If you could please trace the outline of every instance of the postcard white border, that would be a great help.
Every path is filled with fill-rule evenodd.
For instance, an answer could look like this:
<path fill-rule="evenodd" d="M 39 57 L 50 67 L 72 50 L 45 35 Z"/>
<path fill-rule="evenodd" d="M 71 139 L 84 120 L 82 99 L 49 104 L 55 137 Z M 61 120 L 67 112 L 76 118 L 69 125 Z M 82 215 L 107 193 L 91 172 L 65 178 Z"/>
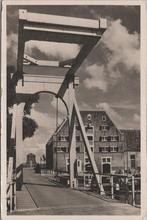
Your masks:
<path fill-rule="evenodd" d="M 41 0 L 43 1 L 38 0 L 34 1 L 35 0 L 4 0 L 2 4 L 2 39 L 1 56 L 2 60 L 1 79 L 2 94 L 1 103 L 1 160 L 1 213 L 2 219 L 29 219 L 36 220 L 41 218 L 46 219 L 76 219 L 78 218 L 86 220 L 93 219 L 98 219 L 102 220 L 109 219 L 114 219 L 112 220 L 118 219 L 122 220 L 125 218 L 126 220 L 129 219 L 137 220 L 142 219 L 147 219 L 147 177 L 147 144 L 146 133 L 147 135 L 146 123 L 147 119 L 146 115 L 147 97 L 146 99 L 147 92 L 146 88 L 147 84 L 146 73 L 146 65 L 145 65 L 147 57 L 146 51 L 147 47 L 146 43 L 147 39 L 146 22 L 146 13 L 145 1 L 141 0 L 125 0 L 127 1 L 119 0 L 75 0 L 76 1 L 68 0 L 60 0 L 56 1 L 50 0 Z M 82 215 L 78 216 L 62 216 L 48 215 L 24 216 L 8 216 L 6 212 L 6 151 L 6 99 L 7 95 L 6 90 L 6 63 L 7 65 L 6 56 L 6 6 L 9 5 L 68 5 L 127 5 L 137 5 L 141 6 L 141 67 L 141 126 L 141 157 L 142 187 L 141 211 L 141 215 L 137 216 L 119 216 L 114 215 L 112 216 L 108 215 L 100 216 L 98 215 L 94 216 L 89 216 L 91 215 L 85 216 Z"/>

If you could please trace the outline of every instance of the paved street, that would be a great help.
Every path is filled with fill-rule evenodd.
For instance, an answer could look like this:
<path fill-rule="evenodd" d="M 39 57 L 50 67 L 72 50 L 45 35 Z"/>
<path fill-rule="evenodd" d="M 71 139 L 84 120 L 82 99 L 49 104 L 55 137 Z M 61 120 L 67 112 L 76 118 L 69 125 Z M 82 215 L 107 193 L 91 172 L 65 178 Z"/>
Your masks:
<path fill-rule="evenodd" d="M 24 169 L 24 183 L 23 190 L 17 193 L 17 209 L 18 211 L 13 214 L 32 215 L 63 215 L 139 215 L 140 209 L 131 206 L 131 205 L 106 201 L 76 190 L 73 190 L 69 188 L 63 187 L 49 180 L 48 176 L 42 176 L 39 174 L 35 174 L 32 169 Z"/>

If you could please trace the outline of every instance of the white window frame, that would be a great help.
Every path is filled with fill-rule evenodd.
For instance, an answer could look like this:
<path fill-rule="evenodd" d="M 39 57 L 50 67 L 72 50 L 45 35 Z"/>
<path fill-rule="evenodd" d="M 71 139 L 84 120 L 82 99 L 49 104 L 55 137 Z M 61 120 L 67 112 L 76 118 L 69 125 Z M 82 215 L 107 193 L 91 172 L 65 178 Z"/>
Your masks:
<path fill-rule="evenodd" d="M 89 125 L 90 128 L 93 128 L 91 130 L 93 131 L 90 133 L 87 132 L 86 129 L 88 126 L 83 126 L 85 127 L 85 131 L 87 135 L 94 135 L 94 126 L 93 125 Z"/>
<path fill-rule="evenodd" d="M 69 136 L 67 135 L 60 135 L 60 141 L 67 141 L 67 139 L 65 139 Z"/>
<path fill-rule="evenodd" d="M 118 146 L 110 146 L 110 153 L 111 152 L 118 152 Z M 117 148 L 117 150 L 114 150 L 114 148 Z M 111 149 L 112 147 L 113 149 L 112 151 Z"/>
<path fill-rule="evenodd" d="M 104 153 L 109 152 L 109 151 L 108 147 L 109 149 L 109 146 L 104 146 L 100 147 L 105 149 L 100 152 Z M 108 150 L 106 150 L 107 148 Z"/>
<path fill-rule="evenodd" d="M 107 136 L 101 136 L 101 142 L 107 142 Z"/>
<path fill-rule="evenodd" d="M 111 140 L 112 142 L 116 142 L 117 140 L 117 135 L 113 135 L 112 137 L 111 135 Z"/>
<path fill-rule="evenodd" d="M 89 126 L 92 128 L 92 132 L 91 133 L 87 133 L 86 131 L 87 139 L 90 135 L 93 139 L 93 140 L 87 140 L 89 141 L 89 145 L 93 147 L 94 147 L 94 130 L 94 126 Z M 87 127 L 87 126 L 83 126 L 85 127 L 85 132 Z"/>
<path fill-rule="evenodd" d="M 108 125 L 101 125 L 101 130 L 103 131 L 107 131 L 108 129 Z"/>

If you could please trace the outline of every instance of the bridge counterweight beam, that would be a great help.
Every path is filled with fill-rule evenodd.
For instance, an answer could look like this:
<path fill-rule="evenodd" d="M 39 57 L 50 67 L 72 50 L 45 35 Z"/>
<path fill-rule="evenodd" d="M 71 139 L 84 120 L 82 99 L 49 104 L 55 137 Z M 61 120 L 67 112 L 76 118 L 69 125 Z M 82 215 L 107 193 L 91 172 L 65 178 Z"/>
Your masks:
<path fill-rule="evenodd" d="M 74 107 L 76 115 L 80 128 L 83 140 L 86 150 L 87 151 L 90 162 L 90 163 L 92 166 L 94 177 L 95 175 L 96 182 L 100 190 L 100 194 L 103 195 L 105 194 L 104 188 L 103 187 L 102 180 L 99 174 L 97 166 L 95 160 L 93 152 L 91 150 L 88 139 L 86 134 L 85 129 L 81 116 L 77 103 L 76 99 L 74 99 Z"/>

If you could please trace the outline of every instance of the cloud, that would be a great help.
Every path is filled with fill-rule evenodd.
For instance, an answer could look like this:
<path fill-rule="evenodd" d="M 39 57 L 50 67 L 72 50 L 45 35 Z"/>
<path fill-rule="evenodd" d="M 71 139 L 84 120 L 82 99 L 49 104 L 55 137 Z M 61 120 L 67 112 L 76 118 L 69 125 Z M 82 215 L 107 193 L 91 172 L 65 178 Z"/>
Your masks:
<path fill-rule="evenodd" d="M 90 110 L 92 107 L 88 104 L 82 101 L 83 102 L 79 103 L 79 109 L 82 110 Z"/>
<path fill-rule="evenodd" d="M 126 101 L 122 101 L 121 103 L 115 103 L 110 106 L 113 108 L 127 109 L 130 110 L 137 110 L 135 109 L 139 110 L 140 106 L 139 104 L 135 103 L 130 103 L 128 100 L 124 100 Z"/>
<path fill-rule="evenodd" d="M 139 35 L 136 31 L 132 34 L 129 33 L 126 27 L 121 24 L 121 20 L 115 20 L 117 21 L 112 21 L 111 25 L 106 31 L 102 37 L 102 38 L 99 45 L 103 48 L 103 52 L 105 57 L 105 62 L 104 60 L 99 64 L 94 64 L 86 68 L 86 71 L 89 77 L 85 79 L 84 82 L 85 87 L 89 89 L 93 88 L 97 88 L 103 91 L 103 92 L 107 92 L 109 88 L 117 84 L 118 81 L 123 77 L 122 68 L 125 69 L 127 74 L 133 70 L 139 73 L 140 63 L 140 58 L 139 39 Z"/>
<path fill-rule="evenodd" d="M 49 130 L 52 131 L 55 127 L 55 116 L 47 114 L 48 113 L 42 113 L 37 111 L 33 108 L 32 107 L 31 114 L 27 116 L 33 119 L 37 122 L 38 126 L 38 127 L 42 127 L 47 129 L 51 129 Z M 52 126 L 51 128 L 49 127 Z M 53 129 L 52 128 L 53 126 Z"/>
<path fill-rule="evenodd" d="M 68 115 L 67 114 L 66 108 L 64 104 L 61 100 L 62 99 L 58 99 L 58 112 L 62 114 L 60 115 L 66 116 L 64 115 Z M 51 102 L 51 104 L 54 108 L 56 111 L 57 105 L 57 100 L 54 96 Z"/>
<path fill-rule="evenodd" d="M 140 117 L 136 112 L 133 117 L 135 122 L 140 122 Z"/>
<path fill-rule="evenodd" d="M 33 41 L 29 41 L 25 43 L 25 53 L 31 56 L 34 56 L 33 54 L 33 50 L 36 49 L 37 49 L 42 53 L 47 56 L 50 56 L 55 57 L 55 60 L 64 60 L 74 58 L 78 53 L 80 49 L 80 46 L 77 44 L 70 44 L 51 42 Z M 16 65 L 17 61 L 18 40 L 18 34 L 14 33 L 10 33 L 7 37 L 7 45 L 8 63 L 10 65 Z M 35 53 L 36 54 L 39 55 L 39 52 Z M 36 58 L 38 57 L 35 55 L 35 59 Z"/>
<path fill-rule="evenodd" d="M 23 143 L 24 161 L 26 160 L 26 156 L 28 153 L 32 153 L 36 154 L 38 160 L 40 156 L 44 153 L 45 153 L 45 148 L 46 144 L 49 139 L 51 135 L 49 130 L 45 129 L 46 128 L 39 127 L 36 131 L 33 137 L 30 138 L 26 138 Z"/>
<path fill-rule="evenodd" d="M 90 89 L 96 87 L 94 88 L 99 88 L 101 90 L 105 92 L 107 91 L 107 85 L 108 87 L 107 82 L 106 75 L 104 71 L 104 66 L 99 66 L 95 64 L 93 65 L 92 65 L 86 68 L 87 73 L 88 71 L 89 78 L 87 78 L 84 80 L 84 84 L 86 88 Z"/>
<path fill-rule="evenodd" d="M 33 49 L 38 49 L 39 51 L 47 56 L 52 56 L 56 58 L 56 61 L 58 57 L 62 59 L 62 60 L 74 58 L 77 54 L 79 52 L 80 46 L 77 44 L 61 43 L 40 41 L 36 41 L 30 40 L 32 41 L 27 42 L 25 46 L 25 53 L 29 54 L 27 55 L 32 55 Z"/>
<path fill-rule="evenodd" d="M 110 56 L 109 63 L 109 67 L 112 68 L 118 63 L 122 63 L 129 69 L 134 68 L 138 70 L 139 72 L 140 63 L 139 56 L 140 58 L 139 41 L 139 35 L 136 31 L 132 34 L 129 33 L 126 27 L 121 24 L 121 20 L 119 19 L 117 20 L 112 22 L 112 24 L 105 33 L 103 38 L 102 39 L 103 44 L 104 42 L 105 47 L 109 49 L 112 53 L 112 56 Z"/>
<path fill-rule="evenodd" d="M 38 125 L 38 129 L 35 131 L 34 136 L 30 138 L 26 138 L 23 143 L 24 161 L 26 160 L 26 155 L 31 152 L 36 154 L 37 158 L 39 158 L 44 152 L 45 154 L 45 147 L 47 142 L 50 138 L 51 136 L 54 132 L 56 128 L 56 122 L 55 115 L 53 114 L 49 114 L 36 111 L 33 107 L 30 115 L 26 115 L 29 117 L 35 120 Z M 61 123 L 62 118 L 58 118 L 59 122 Z"/>
<path fill-rule="evenodd" d="M 122 125 L 122 118 L 109 104 L 104 102 L 104 103 L 95 104 L 97 105 L 95 106 L 99 109 L 97 110 L 102 110 L 106 111 L 106 113 L 110 116 L 111 120 L 115 123 L 118 128 L 120 128 Z"/>

